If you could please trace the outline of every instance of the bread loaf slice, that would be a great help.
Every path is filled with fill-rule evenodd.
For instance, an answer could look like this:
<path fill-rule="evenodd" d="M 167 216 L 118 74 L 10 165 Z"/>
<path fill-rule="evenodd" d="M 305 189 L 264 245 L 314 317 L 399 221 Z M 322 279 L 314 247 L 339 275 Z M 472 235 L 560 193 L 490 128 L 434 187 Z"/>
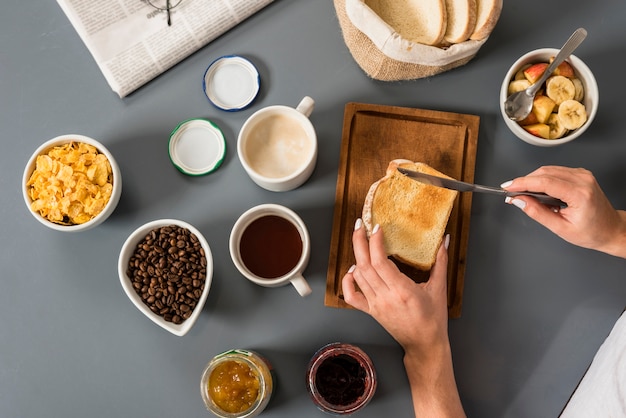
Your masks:
<path fill-rule="evenodd" d="M 475 29 L 477 18 L 477 0 L 446 0 L 446 10 L 447 20 L 446 31 L 444 37 L 445 41 L 452 44 L 463 42 L 469 39 Z"/>
<path fill-rule="evenodd" d="M 364 0 L 364 3 L 368 6 L 384 21 L 405 39 L 415 42 L 427 45 L 439 45 L 443 40 L 446 30 L 446 11 L 445 0 Z"/>
<path fill-rule="evenodd" d="M 477 0 L 477 18 L 474 32 L 470 35 L 470 39 L 475 40 L 482 40 L 489 36 L 496 24 L 500 16 L 503 5 L 503 0 Z"/>
<path fill-rule="evenodd" d="M 426 184 L 413 180 L 397 171 L 399 167 L 434 175 L 451 178 L 426 164 L 402 159 L 397 159 L 390 162 L 384 176 L 371 185 L 364 202 L 362 214 L 363 223 L 369 235 L 375 225 L 379 224 L 384 232 L 384 244 L 388 255 L 405 264 L 424 271 L 429 270 L 434 263 L 458 192 Z"/>

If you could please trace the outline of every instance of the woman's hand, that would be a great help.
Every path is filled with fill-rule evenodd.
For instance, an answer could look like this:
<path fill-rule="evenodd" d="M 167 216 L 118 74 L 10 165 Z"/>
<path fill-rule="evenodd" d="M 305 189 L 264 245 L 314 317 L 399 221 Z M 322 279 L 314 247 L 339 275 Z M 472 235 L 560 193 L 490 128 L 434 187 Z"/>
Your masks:
<path fill-rule="evenodd" d="M 373 229 L 369 242 L 360 219 L 356 222 L 353 237 L 353 244 L 356 263 L 343 278 L 342 288 L 345 301 L 356 308 L 369 314 L 380 323 L 405 350 L 404 363 L 411 389 L 415 417 L 465 417 L 455 380 L 447 329 L 448 314 L 447 307 L 447 248 L 450 236 L 446 237 L 440 248 L 428 282 L 417 283 L 399 271 L 396 265 L 387 258 L 383 242 L 383 231 L 377 226 Z"/>
<path fill-rule="evenodd" d="M 406 351 L 418 350 L 423 351 L 435 344 L 439 345 L 448 343 L 447 328 L 447 252 L 443 244 L 438 253 L 436 262 L 432 270 L 430 280 L 425 283 L 416 283 L 401 272 L 393 262 L 387 258 L 383 242 L 383 231 L 375 227 L 368 243 L 365 229 L 359 219 L 356 224 L 353 236 L 353 245 L 356 263 L 343 278 L 342 288 L 345 301 L 356 308 L 369 314 L 377 320 Z"/>
<path fill-rule="evenodd" d="M 522 196 L 507 198 L 507 202 L 513 204 L 523 210 L 527 215 L 570 243 L 587 248 L 626 258 L 626 212 L 615 210 L 601 189 L 592 173 L 584 169 L 553 166 L 546 166 L 538 169 L 524 177 L 517 178 L 501 185 L 508 191 L 524 191 L 541 192 L 564 201 L 568 206 L 559 210 L 543 205 L 532 197 Z"/>

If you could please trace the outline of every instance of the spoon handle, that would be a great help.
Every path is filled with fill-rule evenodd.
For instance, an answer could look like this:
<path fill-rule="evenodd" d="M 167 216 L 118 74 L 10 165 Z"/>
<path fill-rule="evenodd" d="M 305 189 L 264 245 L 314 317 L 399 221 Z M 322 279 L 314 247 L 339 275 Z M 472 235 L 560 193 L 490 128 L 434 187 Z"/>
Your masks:
<path fill-rule="evenodd" d="M 542 85 L 546 80 L 563 61 L 570 56 L 573 51 L 583 42 L 587 35 L 587 31 L 583 28 L 578 28 L 565 43 L 554 59 L 547 68 L 539 80 L 527 89 L 530 94 L 534 94 Z"/>

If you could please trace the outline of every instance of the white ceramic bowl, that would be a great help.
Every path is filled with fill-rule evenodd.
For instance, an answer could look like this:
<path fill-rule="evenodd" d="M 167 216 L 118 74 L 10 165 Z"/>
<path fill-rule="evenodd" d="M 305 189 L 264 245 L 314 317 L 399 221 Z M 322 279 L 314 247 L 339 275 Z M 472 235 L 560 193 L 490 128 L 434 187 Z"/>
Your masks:
<path fill-rule="evenodd" d="M 113 156 L 106 147 L 99 142 L 87 136 L 74 134 L 68 134 L 56 137 L 47 141 L 37 148 L 30 158 L 23 173 L 22 186 L 23 196 L 27 207 L 29 211 L 39 222 L 48 227 L 55 230 L 67 232 L 75 232 L 88 230 L 98 225 L 106 220 L 114 211 L 120 199 L 122 188 L 122 176 L 118 164 Z M 32 200 L 29 195 L 28 190 L 27 183 L 36 167 L 36 160 L 38 156 L 45 153 L 53 147 L 65 144 L 71 142 L 79 142 L 89 144 L 97 148 L 99 152 L 105 155 L 109 161 L 112 169 L 113 179 L 113 188 L 111 196 L 108 202 L 102 211 L 96 216 L 87 222 L 75 225 L 64 225 L 55 223 L 46 219 L 38 213 L 33 211 L 31 207 Z"/>
<path fill-rule="evenodd" d="M 531 51 L 523 55 L 511 66 L 503 80 L 500 92 L 500 105 L 501 113 L 506 124 L 517 137 L 526 142 L 533 145 L 546 147 L 560 145 L 571 141 L 582 135 L 592 123 L 597 113 L 599 101 L 599 93 L 597 84 L 593 74 L 586 64 L 574 55 L 565 60 L 570 63 L 578 77 L 582 82 L 584 89 L 584 97 L 582 101 L 586 108 L 588 117 L 586 123 L 581 127 L 575 130 L 571 131 L 563 137 L 558 139 L 544 139 L 533 135 L 526 131 L 516 122 L 509 119 L 504 110 L 504 103 L 507 97 L 507 92 L 508 86 L 517 71 L 525 65 L 542 62 L 549 62 L 550 58 L 556 56 L 559 50 L 554 48 L 544 48 Z"/>
<path fill-rule="evenodd" d="M 146 223 L 133 231 L 124 243 L 119 254 L 118 265 L 118 273 L 121 284 L 126 294 L 134 305 L 145 315 L 152 321 L 166 330 L 178 336 L 183 336 L 190 330 L 197 320 L 200 315 L 207 298 L 212 280 L 213 266 L 212 254 L 208 243 L 200 231 L 188 223 L 180 220 L 170 219 L 161 219 Z M 138 244 L 153 230 L 170 225 L 174 225 L 185 228 L 194 234 L 198 239 L 204 251 L 207 263 L 206 270 L 206 277 L 203 291 L 198 301 L 189 318 L 178 324 L 167 321 L 161 316 L 154 313 L 150 309 L 142 300 L 133 287 L 131 280 L 127 274 L 127 270 L 130 259 L 134 253 Z"/>

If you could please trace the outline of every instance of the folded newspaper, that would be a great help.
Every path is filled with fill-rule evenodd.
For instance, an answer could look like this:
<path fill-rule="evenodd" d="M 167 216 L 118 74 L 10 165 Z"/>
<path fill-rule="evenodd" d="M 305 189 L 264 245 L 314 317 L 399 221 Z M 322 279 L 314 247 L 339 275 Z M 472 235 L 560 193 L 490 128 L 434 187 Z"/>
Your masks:
<path fill-rule="evenodd" d="M 110 86 L 120 97 L 124 97 L 170 68 L 272 2 L 271 0 L 63 0 L 57 1 L 94 58 Z"/>

